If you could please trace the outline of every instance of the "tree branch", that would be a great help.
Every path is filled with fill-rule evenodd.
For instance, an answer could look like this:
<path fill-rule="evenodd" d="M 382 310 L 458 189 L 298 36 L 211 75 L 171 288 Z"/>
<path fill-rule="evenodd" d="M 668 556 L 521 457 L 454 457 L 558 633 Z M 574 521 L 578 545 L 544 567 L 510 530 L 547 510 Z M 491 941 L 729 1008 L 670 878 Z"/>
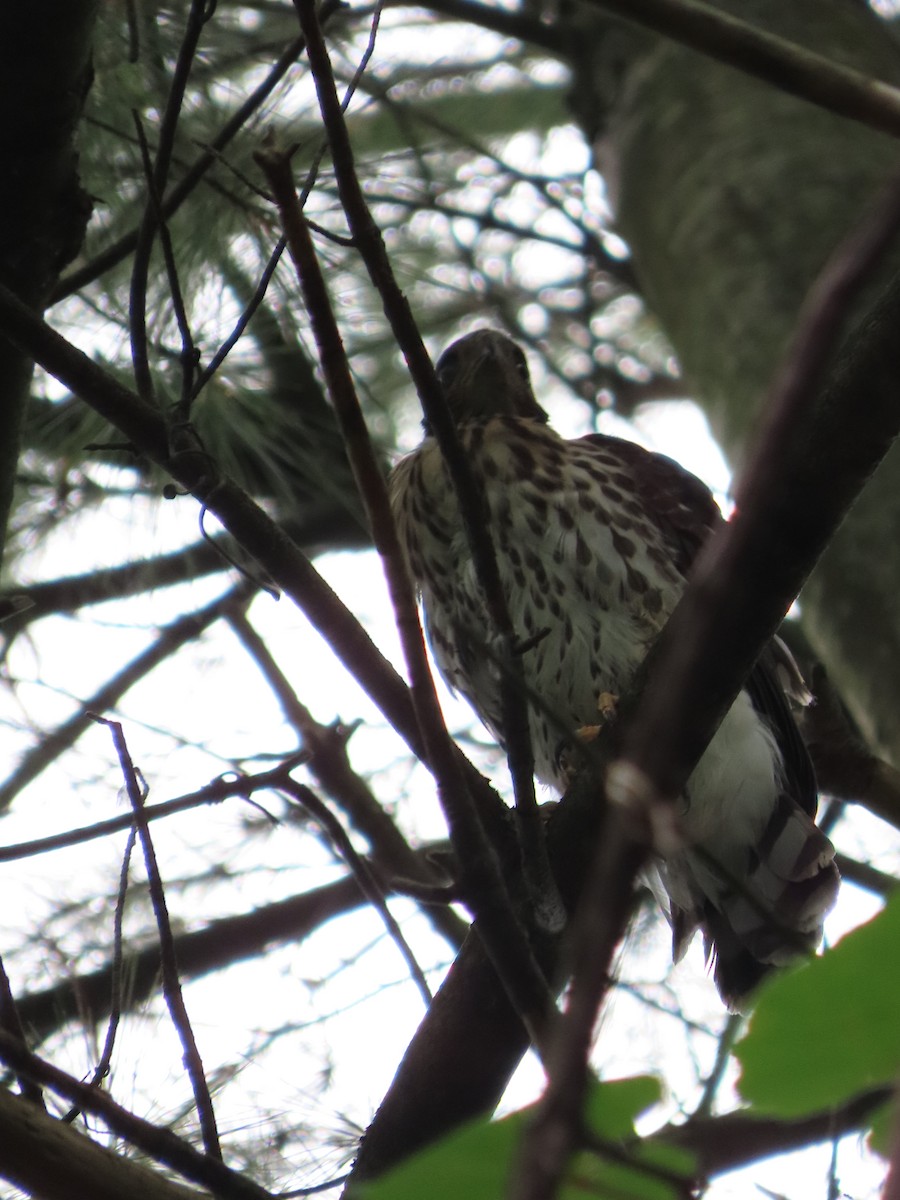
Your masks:
<path fill-rule="evenodd" d="M 183 979 L 195 979 L 260 955 L 269 946 L 302 941 L 332 919 L 360 907 L 367 902 L 354 876 L 348 877 L 244 914 L 221 918 L 198 930 L 175 935 L 174 946 Z M 70 1020 L 91 1026 L 109 1017 L 112 998 L 112 963 L 91 972 L 77 975 L 41 991 L 18 997 L 16 1003 L 24 1029 L 39 1042 L 45 1039 Z M 124 953 L 121 972 L 129 984 L 122 998 L 123 1009 L 133 1012 L 158 992 L 160 956 L 158 944 Z"/>
<path fill-rule="evenodd" d="M 327 50 L 313 0 L 295 0 L 330 147 L 341 200 L 353 237 L 402 351 L 440 446 L 455 489 L 477 571 L 505 663 L 514 663 L 512 631 L 484 512 L 484 502 L 462 450 L 430 359 L 418 331 L 408 302 L 394 279 L 384 242 L 367 204 L 355 170 L 354 157 Z M 474 796 L 460 772 L 448 741 L 439 735 L 427 746 L 438 784 L 439 797 L 448 822 L 465 889 L 492 957 L 539 1045 L 544 1022 L 554 1006 L 524 930 L 508 897 L 499 860 L 484 830 Z M 508 744 L 519 748 L 519 757 L 533 761 L 528 740 L 527 713 L 523 696 L 505 681 L 503 687 L 503 722 Z M 517 800 L 533 822 L 538 822 L 532 774 L 525 782 L 520 771 L 516 773 Z M 431 724 L 422 722 L 423 738 L 433 730 Z"/>
<path fill-rule="evenodd" d="M 0 811 L 7 809 L 18 794 L 55 760 L 73 745 L 92 722 L 93 714 L 102 713 L 115 706 L 127 691 L 181 647 L 200 636 L 207 628 L 233 608 L 245 604 L 255 589 L 252 585 L 243 583 L 201 610 L 180 617 L 162 630 L 154 642 L 85 701 L 74 714 L 52 731 L 43 735 L 40 741 L 23 755 L 18 765 L 0 787 Z"/>
<path fill-rule="evenodd" d="M 620 705 L 619 722 L 612 732 L 619 756 L 606 771 L 607 816 L 572 934 L 572 980 L 566 1012 L 557 1028 L 548 1084 L 518 1162 L 516 1200 L 550 1200 L 578 1141 L 581 1111 L 588 1077 L 590 1040 L 598 1006 L 609 986 L 615 949 L 624 931 L 627 911 L 621 895 L 629 896 L 639 870 L 653 850 L 677 839 L 674 804 L 762 649 L 766 645 L 851 504 L 900 431 L 893 381 L 881 396 L 867 397 L 866 420 L 860 423 L 857 394 L 821 395 L 821 382 L 849 304 L 900 225 L 900 179 L 898 175 L 827 263 L 807 296 L 792 344 L 773 382 L 762 429 L 738 487 L 734 515 L 712 535 L 696 559 L 682 597 L 637 674 L 634 693 Z M 896 355 L 896 347 L 878 344 L 869 352 Z M 900 286 L 895 286 L 887 308 L 896 309 Z"/>
<path fill-rule="evenodd" d="M 307 757 L 307 766 L 326 792 L 340 807 L 350 822 L 366 839 L 374 862 L 386 878 L 398 877 L 432 887 L 440 882 L 425 858 L 412 849 L 395 823 L 375 797 L 368 785 L 352 768 L 346 748 L 353 730 L 336 725 L 326 726 L 316 721 L 300 700 L 263 640 L 244 612 L 230 617 L 230 623 L 242 645 L 259 668 L 280 703 L 285 719 L 296 731 Z M 464 939 L 468 926 L 452 909 L 427 904 L 424 914 L 456 950 Z"/>
<path fill-rule="evenodd" d="M 94 1200 L 120 1200 L 127 1196 L 150 1200 L 208 1200 L 208 1191 L 201 1192 L 166 1178 L 143 1164 L 98 1144 L 66 1123 L 52 1118 L 35 1106 L 9 1093 L 0 1091 L 0 1175 L 30 1195 L 46 1200 L 71 1200 L 72 1194 L 89 1196 Z"/>
<path fill-rule="evenodd" d="M 760 514 L 746 508 L 740 515 L 741 525 L 755 527 L 758 518 L 775 534 L 758 568 L 737 578 L 754 580 L 753 600 L 766 615 L 761 623 L 714 633 L 706 609 L 685 627 L 683 609 L 709 597 L 692 581 L 678 610 L 683 617 L 669 622 L 653 657 L 658 664 L 664 646 L 679 648 L 689 631 L 692 640 L 702 629 L 709 660 L 698 664 L 701 678 L 707 677 L 727 649 L 733 675 L 728 691 L 741 685 L 734 656 L 745 657 L 748 666 L 793 598 L 800 580 L 895 436 L 900 415 L 896 402 L 896 380 L 900 375 L 900 284 L 898 280 L 876 305 L 844 347 L 821 392 L 815 420 L 803 436 L 792 437 L 787 460 L 784 448 L 775 447 L 784 484 Z M 394 1162 L 468 1118 L 489 1109 L 524 1050 L 525 1038 L 509 1007 L 499 1010 L 498 986 L 473 948 L 466 946 L 435 1001 L 435 1019 L 424 1022 L 408 1050 L 395 1081 L 362 1144 L 356 1170 L 362 1179 L 381 1173 Z M 629 889 L 634 863 L 641 855 L 630 849 L 611 866 L 598 859 L 606 876 L 599 876 L 590 850 L 602 815 L 595 784 L 586 771 L 569 791 L 549 823 L 551 859 L 568 906 L 573 907 L 585 878 L 604 879 L 614 896 Z M 600 946 L 594 929 L 584 938 L 582 957 L 590 957 L 602 982 L 608 977 L 611 955 L 622 930 L 615 928 Z M 642 676 L 648 701 L 664 698 L 667 718 L 679 717 L 684 706 L 651 665 Z M 699 713 L 705 710 L 706 687 L 721 688 L 722 684 L 702 682 L 686 735 L 697 753 Z M 460 1047 L 471 1043 L 484 1062 L 462 1060 Z M 435 1076 L 449 1082 L 440 1099 L 430 1096 Z M 633 713 L 636 703 L 625 697 L 620 706 L 625 714 Z M 654 764 L 661 742 L 651 737 Z M 671 784 L 677 774 L 666 767 L 665 778 Z M 602 839 L 608 853 L 612 844 L 606 832 Z M 860 402 L 860 382 L 865 389 L 865 406 Z M 750 593 L 743 583 L 731 592 Z M 727 606 L 734 597 L 726 588 Z M 802 519 L 796 509 L 802 497 Z"/>
<path fill-rule="evenodd" d="M 181 1138 L 138 1117 L 118 1104 L 106 1093 L 71 1077 L 50 1063 L 27 1051 L 5 1032 L 0 1031 L 0 1060 L 77 1105 L 82 1110 L 100 1118 L 112 1132 L 125 1139 L 151 1157 L 192 1181 L 208 1188 L 224 1200 L 273 1200 L 272 1194 L 216 1159 L 203 1155 Z M 8 1154 L 23 1168 L 17 1148 L 8 1146 L 3 1138 L 0 1160 Z"/>
<path fill-rule="evenodd" d="M 830 112 L 895 136 L 900 136 L 900 89 L 893 85 L 870 77 L 696 0 L 587 0 L 591 5 L 662 34 L 677 42 L 755 77 L 787 93 L 808 101 Z"/>

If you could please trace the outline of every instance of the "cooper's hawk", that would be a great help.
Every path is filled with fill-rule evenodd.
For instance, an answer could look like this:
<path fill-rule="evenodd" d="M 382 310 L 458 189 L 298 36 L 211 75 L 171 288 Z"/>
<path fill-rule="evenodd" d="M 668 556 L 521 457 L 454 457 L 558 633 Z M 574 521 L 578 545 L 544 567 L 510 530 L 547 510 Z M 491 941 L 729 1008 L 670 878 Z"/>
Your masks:
<path fill-rule="evenodd" d="M 483 330 L 460 339 L 441 356 L 436 368 L 464 450 L 485 499 L 509 613 L 522 646 L 521 665 L 527 692 L 543 702 L 528 711 L 537 773 L 543 781 L 564 789 L 560 732 L 598 723 L 598 698 L 623 692 L 680 596 L 692 558 L 721 515 L 706 486 L 671 460 L 617 438 L 595 434 L 568 441 L 553 432 L 533 393 L 523 352 L 500 332 Z M 762 657 L 687 784 L 681 805 L 685 848 L 655 866 L 666 895 L 676 961 L 700 927 L 715 962 L 715 981 L 726 1003 L 737 1008 L 771 967 L 817 947 L 839 883 L 832 845 L 813 823 L 817 803 L 814 777 L 769 651 Z M 490 654 L 487 617 L 454 492 L 437 443 L 427 432 L 422 445 L 395 467 L 390 486 L 396 521 L 424 607 L 426 626 L 437 663 L 451 687 L 463 694 L 502 743 L 497 667 Z"/>

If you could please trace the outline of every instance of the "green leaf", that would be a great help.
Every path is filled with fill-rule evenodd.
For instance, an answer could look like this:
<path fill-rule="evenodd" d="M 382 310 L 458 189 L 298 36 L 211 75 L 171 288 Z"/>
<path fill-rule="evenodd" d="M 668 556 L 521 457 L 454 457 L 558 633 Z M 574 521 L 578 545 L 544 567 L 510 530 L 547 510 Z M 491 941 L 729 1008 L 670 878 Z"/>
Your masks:
<path fill-rule="evenodd" d="M 669 1200 L 678 1194 L 661 1172 L 691 1178 L 691 1160 L 684 1152 L 635 1135 L 634 1119 L 660 1100 L 660 1081 L 647 1076 L 593 1084 L 586 1105 L 586 1121 L 594 1134 L 609 1145 L 609 1154 L 581 1153 L 574 1161 L 560 1192 L 560 1200 L 584 1200 L 585 1196 L 623 1200 Z M 500 1200 L 507 1188 L 509 1171 L 535 1109 L 529 1108 L 498 1121 L 473 1122 L 412 1158 L 382 1178 L 359 1186 L 355 1194 L 370 1200 L 458 1200 Z"/>
<path fill-rule="evenodd" d="M 872 1116 L 870 1132 L 866 1142 L 869 1149 L 886 1160 L 890 1160 L 897 1129 L 897 1123 L 900 1118 L 900 1111 L 896 1100 L 891 1100 L 880 1107 Z"/>
<path fill-rule="evenodd" d="M 634 1136 L 634 1120 L 661 1100 L 661 1084 L 657 1078 L 650 1076 L 637 1076 L 619 1080 L 602 1082 L 595 1081 L 590 1088 L 585 1108 L 585 1121 L 595 1134 L 608 1139 L 617 1139 Z"/>
<path fill-rule="evenodd" d="M 773 979 L 762 991 L 747 1034 L 734 1048 L 741 1065 L 739 1092 L 759 1110 L 788 1118 L 831 1106 L 867 1088 L 894 1080 L 900 1067 L 900 1022 L 897 1018 L 897 998 L 900 993 L 900 894 L 894 895 L 875 918 L 846 936 L 833 950 Z"/>
<path fill-rule="evenodd" d="M 353 1194 L 370 1200 L 452 1200 L 476 1200 L 501 1197 L 504 1193 L 509 1166 L 526 1122 L 527 1110 L 496 1122 L 482 1121 L 471 1123 L 416 1155 L 379 1179 L 359 1186 Z"/>

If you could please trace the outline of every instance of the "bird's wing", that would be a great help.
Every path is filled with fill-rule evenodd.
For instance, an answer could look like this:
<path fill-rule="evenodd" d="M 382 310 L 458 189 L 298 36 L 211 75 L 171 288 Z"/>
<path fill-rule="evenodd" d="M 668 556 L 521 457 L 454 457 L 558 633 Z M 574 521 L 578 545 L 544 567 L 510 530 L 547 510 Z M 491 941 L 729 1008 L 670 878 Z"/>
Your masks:
<path fill-rule="evenodd" d="M 632 472 L 633 485 L 645 508 L 648 518 L 653 520 L 663 537 L 680 572 L 686 577 L 706 537 L 725 522 L 712 494 L 703 482 L 667 456 L 648 451 L 634 443 L 604 435 L 589 435 L 578 442 L 599 448 L 613 446 L 617 455 Z M 799 671 L 788 650 L 779 639 L 774 639 L 762 653 L 750 673 L 745 685 L 754 707 L 772 729 L 783 758 L 785 791 L 811 816 L 816 815 L 817 791 L 813 767 L 791 711 L 788 695 L 803 690 L 793 682 L 799 679 Z"/>
<path fill-rule="evenodd" d="M 578 440 L 578 446 L 614 452 L 631 474 L 633 487 L 645 509 L 647 517 L 656 524 L 671 553 L 673 562 L 682 575 L 686 576 L 700 548 L 710 533 L 723 523 L 723 517 L 711 492 L 701 480 L 667 456 L 649 451 L 631 441 L 593 433 Z"/>

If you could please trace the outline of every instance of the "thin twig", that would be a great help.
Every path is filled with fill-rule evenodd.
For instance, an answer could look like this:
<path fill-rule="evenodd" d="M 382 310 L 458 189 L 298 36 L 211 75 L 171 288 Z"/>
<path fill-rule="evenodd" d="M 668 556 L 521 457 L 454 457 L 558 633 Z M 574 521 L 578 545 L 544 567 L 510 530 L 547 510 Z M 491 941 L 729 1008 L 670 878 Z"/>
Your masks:
<path fill-rule="evenodd" d="M 513 661 L 514 637 L 506 608 L 482 498 L 462 451 L 429 357 L 414 322 L 408 303 L 393 276 L 381 234 L 369 211 L 355 171 L 354 160 L 328 53 L 312 0 L 295 0 L 327 134 L 342 203 L 355 241 L 405 357 L 429 418 L 436 416 L 435 429 L 451 473 L 483 586 L 486 577 L 493 583 L 487 593 L 496 628 L 503 630 L 506 655 Z M 550 994 L 517 916 L 507 898 L 498 861 L 484 831 L 473 799 L 458 773 L 455 759 L 443 739 L 429 749 L 440 754 L 439 794 L 485 941 L 535 1038 L 553 1007 Z M 532 759 L 528 734 L 527 711 L 520 695 L 504 682 L 504 731 L 510 746 L 518 745 L 514 760 Z M 534 797 L 533 773 L 517 773 L 517 799 L 535 827 L 541 822 Z M 545 880 L 553 879 L 548 868 Z"/>
<path fill-rule="evenodd" d="M 4 964 L 0 958 L 0 1029 L 19 1041 L 24 1048 L 28 1049 L 28 1043 Z M 19 1077 L 17 1082 L 22 1096 L 40 1108 L 47 1109 L 41 1089 L 33 1079 L 26 1074 Z"/>
<path fill-rule="evenodd" d="M 177 129 L 191 68 L 203 28 L 215 9 L 215 0 L 191 0 L 185 31 L 181 41 L 161 122 L 155 159 L 152 169 L 145 168 L 149 195 L 139 227 L 134 249 L 129 300 L 129 323 L 134 374 L 138 392 L 144 400 L 151 401 L 155 393 L 149 364 L 146 314 L 150 259 L 154 240 L 158 230 L 159 198 L 164 195 Z M 140 135 L 141 126 L 140 115 L 134 109 L 133 116 Z"/>
<path fill-rule="evenodd" d="M 132 823 L 122 860 L 117 898 L 114 914 L 113 939 L 113 955 L 110 967 L 110 1012 L 102 1050 L 91 1078 L 91 1086 L 98 1088 L 110 1071 L 117 1032 L 122 1012 L 122 993 L 123 933 L 124 913 L 128 889 L 130 862 L 137 836 L 132 817 Z M 83 1111 L 77 1104 L 63 1118 L 70 1123 Z"/>
<path fill-rule="evenodd" d="M 282 771 L 291 769 L 307 758 L 305 753 L 289 757 L 272 770 L 253 775 L 239 775 L 233 778 L 221 778 L 194 792 L 156 805 L 149 805 L 144 808 L 144 820 L 151 821 L 167 817 L 207 804 L 220 803 L 230 797 L 249 798 L 255 791 L 277 788 L 282 777 Z M 55 850 L 68 848 L 130 829 L 133 825 L 133 819 L 128 813 L 104 821 L 44 838 L 0 847 L 0 863 L 42 855 Z"/>
<path fill-rule="evenodd" d="M 177 619 L 162 629 L 155 641 L 85 701 L 73 715 L 42 737 L 39 743 L 23 754 L 17 766 L 0 787 L 0 811 L 6 810 L 19 793 L 64 752 L 71 748 L 91 723 L 93 713 L 102 713 L 115 706 L 126 692 L 182 646 L 195 639 L 232 607 L 245 603 L 254 590 L 251 585 L 241 584 L 202 609 Z"/>
<path fill-rule="evenodd" d="M 384 889 L 366 861 L 357 853 L 342 825 L 310 788 L 287 777 L 280 786 L 319 823 L 341 857 L 350 869 L 367 899 L 380 915 L 388 933 L 400 952 L 427 1008 L 431 1004 L 432 994 L 424 974 L 386 902 Z"/>
<path fill-rule="evenodd" d="M 402 877 L 404 894 L 409 894 L 408 882 L 417 881 L 424 888 L 441 886 L 421 854 L 414 852 L 395 823 L 377 800 L 366 782 L 352 769 L 347 752 L 347 744 L 352 730 L 336 725 L 325 726 L 315 720 L 307 707 L 303 705 L 262 638 L 243 611 L 230 615 L 229 622 L 241 644 L 257 666 L 280 703 L 286 721 L 296 730 L 308 759 L 308 767 L 329 796 L 339 805 L 351 823 L 366 839 L 374 861 L 388 878 Z M 460 945 L 467 929 L 466 923 L 452 909 L 428 907 L 425 915 L 456 948 Z"/>
<path fill-rule="evenodd" d="M 221 344 L 206 367 L 199 374 L 193 387 L 194 400 L 215 374 L 242 336 L 265 297 L 268 288 L 285 248 L 285 239 L 280 236 L 261 274 L 255 291 L 249 302 L 243 310 L 231 333 Z"/>
<path fill-rule="evenodd" d="M 148 190 L 148 201 L 153 210 L 157 233 L 160 240 L 171 299 L 177 326 L 181 340 L 182 388 L 178 407 L 182 421 L 188 418 L 190 400 L 193 394 L 193 383 L 197 365 L 198 355 L 194 342 L 171 239 L 166 221 L 162 214 L 160 198 L 157 188 L 148 145 L 142 121 L 135 110 L 133 118 Z"/>
<path fill-rule="evenodd" d="M 110 729 L 125 783 L 144 857 L 150 895 L 158 930 L 163 994 L 182 1047 L 183 1059 L 191 1084 L 206 1155 L 221 1160 L 222 1155 L 212 1101 L 201 1058 L 183 996 L 173 935 L 162 879 L 149 827 L 143 816 L 146 789 L 140 786 L 121 723 L 98 717 L 99 721 Z"/>
<path fill-rule="evenodd" d="M 691 1119 L 711 1117 L 718 1090 L 723 1081 L 725 1073 L 731 1060 L 731 1054 L 733 1046 L 744 1025 L 744 1018 L 741 1014 L 731 1013 L 718 1036 L 715 1060 L 708 1076 L 704 1081 L 701 1096 L 693 1113 Z"/>

